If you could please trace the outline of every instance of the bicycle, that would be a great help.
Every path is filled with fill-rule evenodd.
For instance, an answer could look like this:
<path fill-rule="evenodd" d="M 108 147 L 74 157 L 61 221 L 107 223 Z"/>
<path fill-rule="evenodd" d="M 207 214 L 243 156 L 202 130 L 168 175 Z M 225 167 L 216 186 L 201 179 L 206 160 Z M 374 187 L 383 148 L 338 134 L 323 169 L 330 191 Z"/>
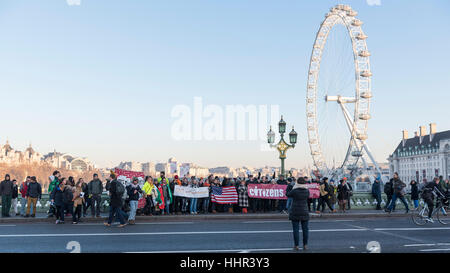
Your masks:
<path fill-rule="evenodd" d="M 446 225 L 450 223 L 450 212 L 448 200 L 444 199 L 438 199 L 436 206 L 436 207 L 433 211 L 431 217 L 432 220 L 436 214 L 437 219 L 441 224 Z M 420 205 L 412 214 L 412 219 L 415 224 L 420 226 L 424 225 L 429 222 L 428 218 L 428 214 L 429 210 L 428 205 L 425 203 L 424 205 Z"/>

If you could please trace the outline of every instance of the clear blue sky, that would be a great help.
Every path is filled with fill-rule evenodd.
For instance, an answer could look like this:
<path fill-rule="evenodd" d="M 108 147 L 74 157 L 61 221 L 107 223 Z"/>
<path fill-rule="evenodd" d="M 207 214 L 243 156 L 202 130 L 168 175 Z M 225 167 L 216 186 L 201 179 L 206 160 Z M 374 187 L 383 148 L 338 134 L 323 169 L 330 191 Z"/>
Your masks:
<path fill-rule="evenodd" d="M 87 157 L 101 166 L 115 164 L 122 160 L 161 161 L 173 156 L 184 162 L 195 162 L 207 167 L 248 165 L 253 166 L 278 165 L 277 152 L 260 152 L 260 142 L 176 141 L 171 138 L 171 109 L 178 104 L 192 105 L 194 96 L 203 97 L 203 103 L 224 106 L 228 104 L 279 104 L 288 126 L 295 125 L 300 138 L 298 147 L 288 153 L 287 167 L 302 167 L 311 163 L 306 136 L 304 103 L 308 64 L 315 33 L 326 12 L 339 1 L 259 0 L 179 0 L 163 1 L 81 0 L 81 6 L 69 6 L 65 0 L 5 0 L 0 3 L 0 82 L 2 113 L 0 143 L 8 138 L 15 148 L 24 149 L 30 141 L 40 153 L 56 150 Z M 401 129 L 408 129 L 411 135 L 420 126 L 436 121 L 438 130 L 449 130 L 450 76 L 450 2 L 446 0 L 381 0 L 381 6 L 370 6 L 365 0 L 343 1 L 359 12 L 358 18 L 363 20 L 369 48 L 372 53 L 373 89 L 372 119 L 369 124 L 369 143 L 378 161 L 384 161 L 401 139 Z"/>

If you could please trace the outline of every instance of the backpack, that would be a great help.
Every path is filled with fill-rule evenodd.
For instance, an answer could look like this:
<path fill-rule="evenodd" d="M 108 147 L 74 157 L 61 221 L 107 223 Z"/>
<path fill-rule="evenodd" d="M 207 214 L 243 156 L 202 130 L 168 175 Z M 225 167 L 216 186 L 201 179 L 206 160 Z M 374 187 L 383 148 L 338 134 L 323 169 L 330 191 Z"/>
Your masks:
<path fill-rule="evenodd" d="M 385 184 L 384 187 L 384 193 L 388 195 L 392 195 L 392 184 L 393 183 L 389 182 Z"/>
<path fill-rule="evenodd" d="M 123 184 L 121 182 L 117 181 L 116 182 L 116 192 L 117 196 L 121 196 L 121 195 L 123 196 L 125 192 L 125 188 Z"/>

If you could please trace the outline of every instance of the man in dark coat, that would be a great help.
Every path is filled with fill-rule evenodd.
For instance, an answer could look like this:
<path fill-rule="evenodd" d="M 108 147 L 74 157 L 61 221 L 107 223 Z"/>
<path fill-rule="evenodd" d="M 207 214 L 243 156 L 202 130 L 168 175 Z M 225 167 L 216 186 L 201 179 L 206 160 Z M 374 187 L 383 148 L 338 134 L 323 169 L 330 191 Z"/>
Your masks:
<path fill-rule="evenodd" d="M 110 176 L 111 180 L 109 184 L 110 202 L 110 209 L 109 218 L 107 223 L 103 223 L 107 226 L 111 226 L 111 224 L 115 216 L 117 215 L 121 224 L 117 227 L 123 227 L 126 225 L 125 220 L 123 214 L 124 214 L 121 210 L 123 203 L 122 205 L 123 198 L 122 200 L 123 193 L 118 192 L 118 188 L 121 186 L 117 184 L 121 183 L 116 179 L 116 175 L 112 173 Z M 122 187 L 124 187 L 123 184 Z"/>
<path fill-rule="evenodd" d="M 419 191 L 417 183 L 415 180 L 413 180 L 410 182 L 411 190 L 411 199 L 414 205 L 414 208 L 417 209 L 419 205 Z"/>
<path fill-rule="evenodd" d="M 103 191 L 103 185 L 97 174 L 93 174 L 93 180 L 89 182 L 88 186 L 88 190 L 87 190 L 89 194 L 91 209 L 91 213 L 92 217 L 100 217 L 101 196 L 101 195 Z"/>
<path fill-rule="evenodd" d="M 381 190 L 380 177 L 378 176 L 372 186 L 372 195 L 373 197 L 377 202 L 376 210 L 381 210 Z"/>
<path fill-rule="evenodd" d="M 393 179 L 390 179 L 384 186 L 384 193 L 385 193 L 387 197 L 387 201 L 385 207 L 386 210 L 388 206 L 389 206 L 392 199 L 393 193 Z M 395 211 L 395 204 L 393 204 L 393 206 L 392 210 Z"/>
<path fill-rule="evenodd" d="M 0 187 L 0 191 L 2 198 L 2 217 L 10 217 L 9 210 L 10 212 L 12 196 L 13 188 L 13 183 L 10 179 L 10 175 L 6 173 L 5 180 L 1 182 Z"/>
<path fill-rule="evenodd" d="M 401 181 L 398 176 L 398 173 L 394 173 L 394 178 L 392 179 L 393 183 L 394 194 L 393 194 L 391 203 L 386 210 L 386 212 L 391 212 L 395 203 L 398 197 L 401 200 L 405 207 L 407 213 L 409 212 L 409 208 L 404 196 L 404 192 L 403 190 L 406 186 L 406 184 Z"/>
<path fill-rule="evenodd" d="M 287 197 L 292 198 L 293 199 L 288 219 L 292 221 L 294 240 L 294 250 L 298 250 L 299 240 L 299 224 L 301 223 L 302 228 L 303 242 L 303 249 L 307 250 L 308 239 L 309 231 L 308 227 L 309 217 L 308 205 L 307 201 L 309 196 L 309 190 L 303 177 L 301 177 L 297 180 L 297 184 L 287 193 Z"/>

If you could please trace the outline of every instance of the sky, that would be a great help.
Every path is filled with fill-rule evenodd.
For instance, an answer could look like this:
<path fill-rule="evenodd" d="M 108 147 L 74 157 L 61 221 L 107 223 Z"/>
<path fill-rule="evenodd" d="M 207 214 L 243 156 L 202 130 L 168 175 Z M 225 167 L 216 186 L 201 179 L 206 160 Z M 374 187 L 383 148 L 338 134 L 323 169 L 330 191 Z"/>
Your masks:
<path fill-rule="evenodd" d="M 31 143 L 41 154 L 55 150 L 89 158 L 100 167 L 114 166 L 121 161 L 162 162 L 173 156 L 182 162 L 193 162 L 205 167 L 224 166 L 279 166 L 278 151 L 261 151 L 264 140 L 225 141 L 213 140 L 178 140 L 173 137 L 172 128 L 176 119 L 170 114 L 178 104 L 194 109 L 194 97 L 201 97 L 203 105 L 215 105 L 222 109 L 229 105 L 278 105 L 290 129 L 293 124 L 300 137 L 296 148 L 288 151 L 287 167 L 301 168 L 312 164 L 306 132 L 305 97 L 309 60 L 316 33 L 329 8 L 339 3 L 351 5 L 363 22 L 371 57 L 373 99 L 367 141 L 377 161 L 384 162 L 400 141 L 404 128 L 412 135 L 420 126 L 435 122 L 439 131 L 450 130 L 449 110 L 450 62 L 450 2 L 446 0 L 316 1 L 282 0 L 181 0 L 161 1 L 81 0 L 79 5 L 69 5 L 66 0 L 3 0 L 0 4 L 0 83 L 2 111 L 0 144 L 8 139 L 14 148 L 23 150 Z"/>

